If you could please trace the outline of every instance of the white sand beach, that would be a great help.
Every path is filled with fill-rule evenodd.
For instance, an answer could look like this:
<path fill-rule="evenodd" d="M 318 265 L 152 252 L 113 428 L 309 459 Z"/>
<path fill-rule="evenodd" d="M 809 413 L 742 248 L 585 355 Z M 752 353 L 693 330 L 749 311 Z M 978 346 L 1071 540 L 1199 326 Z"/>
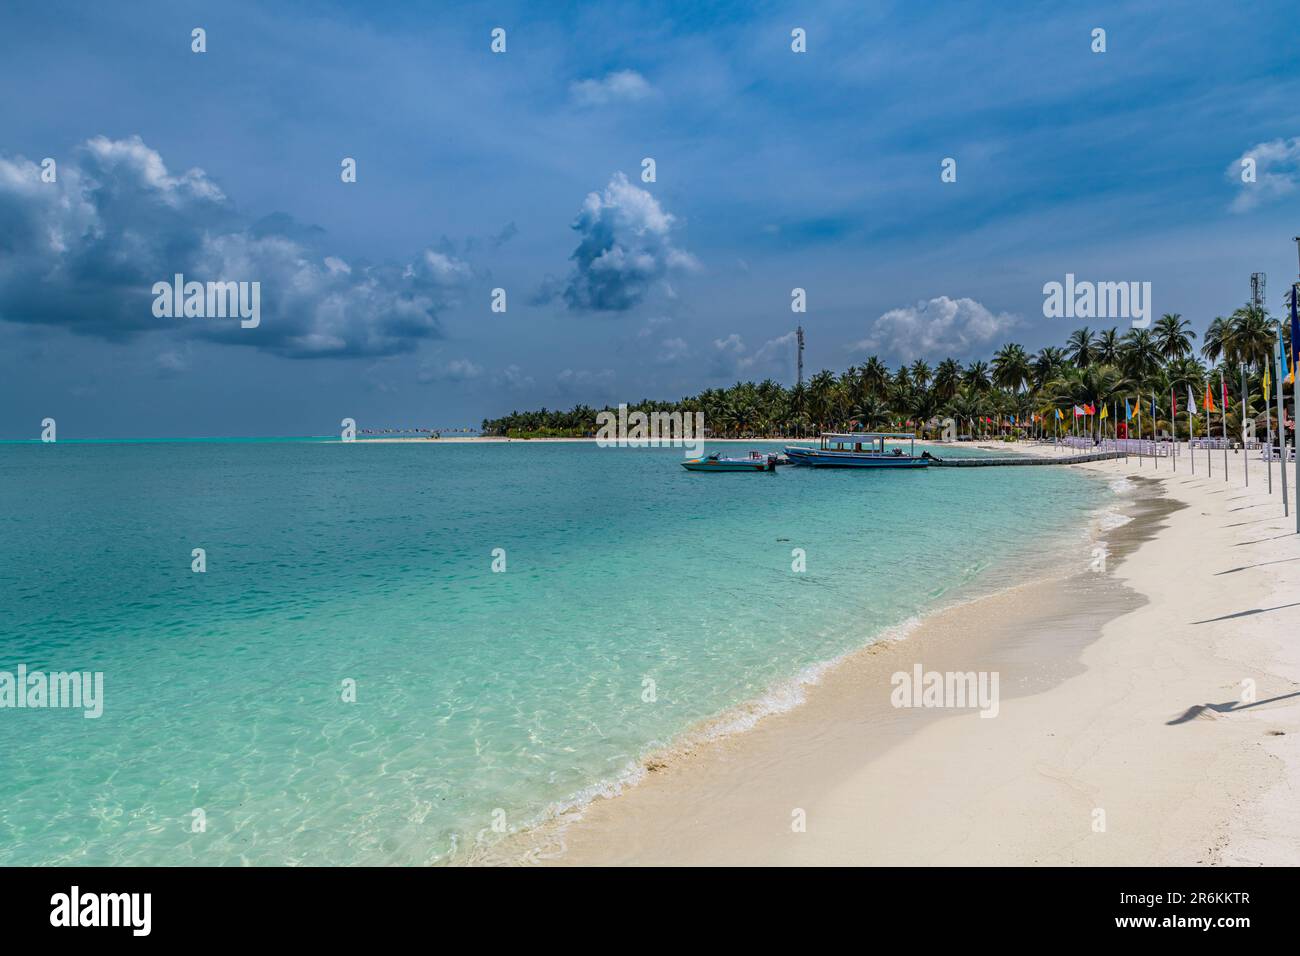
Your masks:
<path fill-rule="evenodd" d="M 1102 532 L 1109 553 L 1105 570 L 1061 582 L 1059 587 L 1025 586 L 936 614 L 904 638 L 853 654 L 808 689 L 804 705 L 761 720 L 753 729 L 656 759 L 640 784 L 523 838 L 524 859 L 553 864 L 1092 864 L 1096 865 L 1300 864 L 1300 537 L 1282 511 L 1277 466 L 1270 498 L 1264 463 L 1252 459 L 1250 488 L 1243 487 L 1240 455 L 1231 455 L 1227 482 L 1220 451 L 1208 477 L 1201 452 L 1193 478 L 1184 454 L 1175 473 L 1166 459 L 1073 465 L 1112 479 L 1130 477 L 1129 523 Z M 975 710 L 896 708 L 890 704 L 890 676 L 920 664 L 928 671 L 998 671 L 1002 683 L 997 717 L 985 719 Z M 1052 455 L 1052 450 L 1018 445 L 1016 451 Z"/>

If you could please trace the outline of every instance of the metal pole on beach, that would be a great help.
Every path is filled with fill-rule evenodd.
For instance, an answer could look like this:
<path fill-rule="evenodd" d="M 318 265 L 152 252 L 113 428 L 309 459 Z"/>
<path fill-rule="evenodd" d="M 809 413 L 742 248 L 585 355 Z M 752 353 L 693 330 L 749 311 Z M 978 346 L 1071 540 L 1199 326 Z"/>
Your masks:
<path fill-rule="evenodd" d="M 1173 435 L 1171 447 L 1171 466 L 1176 474 L 1178 443 L 1176 413 L 1176 400 L 1174 391 L 1171 386 L 1171 417 L 1170 419 Z"/>
<path fill-rule="evenodd" d="M 1157 425 L 1158 417 L 1156 411 L 1154 392 L 1152 394 L 1152 420 L 1153 442 L 1153 459 L 1154 467 L 1158 469 L 1160 450 L 1159 443 L 1157 437 Z"/>
<path fill-rule="evenodd" d="M 1247 400 L 1245 363 L 1243 362 L 1241 370 L 1241 420 L 1243 465 L 1245 486 L 1249 488 L 1248 455 L 1246 444 L 1245 417 L 1247 413 Z"/>
<path fill-rule="evenodd" d="M 1272 483 L 1272 445 L 1273 441 L 1272 424 L 1272 404 L 1271 400 L 1268 363 L 1265 363 L 1264 373 L 1263 390 L 1266 403 L 1267 460 L 1268 476 L 1268 490 L 1271 496 L 1273 490 Z"/>
<path fill-rule="evenodd" d="M 1224 445 L 1224 478 L 1226 483 L 1229 479 L 1228 473 L 1228 443 L 1226 423 L 1227 421 L 1227 397 L 1226 386 L 1222 371 L 1221 372 L 1221 428 Z"/>
<path fill-rule="evenodd" d="M 1282 323 L 1278 323 L 1278 347 L 1273 352 L 1273 364 L 1278 376 L 1278 445 L 1282 445 L 1282 463 L 1278 470 L 1282 477 L 1282 517 L 1291 514 L 1290 505 L 1287 501 L 1287 408 L 1282 402 L 1282 351 L 1285 347 L 1282 342 Z M 1273 449 L 1269 446 L 1269 456 L 1273 455 Z M 1300 509 L 1296 509 L 1296 514 L 1300 514 Z M 1300 459 L 1300 455 L 1296 455 L 1296 459 Z"/>

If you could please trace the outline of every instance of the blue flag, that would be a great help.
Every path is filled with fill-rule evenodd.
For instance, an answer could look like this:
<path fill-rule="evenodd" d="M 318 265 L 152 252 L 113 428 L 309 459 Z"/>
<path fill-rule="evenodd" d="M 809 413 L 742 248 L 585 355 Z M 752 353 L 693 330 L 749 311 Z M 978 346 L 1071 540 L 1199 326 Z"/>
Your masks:
<path fill-rule="evenodd" d="M 1293 368 L 1295 364 L 1296 351 L 1300 346 L 1300 319 L 1297 312 L 1297 300 L 1300 296 L 1300 286 L 1294 283 L 1292 287 L 1291 316 L 1291 339 L 1290 350 Z M 1288 374 L 1284 369 L 1284 377 Z"/>
<path fill-rule="evenodd" d="M 1126 397 L 1125 402 L 1125 416 L 1126 422 L 1132 418 L 1132 412 L 1129 401 Z"/>

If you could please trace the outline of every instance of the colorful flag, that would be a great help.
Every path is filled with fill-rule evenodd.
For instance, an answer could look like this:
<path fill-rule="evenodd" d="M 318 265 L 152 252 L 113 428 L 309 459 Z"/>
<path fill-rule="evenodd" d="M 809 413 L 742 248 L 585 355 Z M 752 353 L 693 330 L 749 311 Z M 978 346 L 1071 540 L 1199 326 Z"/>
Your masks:
<path fill-rule="evenodd" d="M 1128 399 L 1126 397 L 1125 402 L 1125 420 L 1128 421 L 1132 419 L 1132 410 Z"/>
<path fill-rule="evenodd" d="M 1226 387 L 1226 383 L 1221 371 L 1221 402 L 1224 412 L 1227 413 L 1228 403 L 1228 397 Z"/>
<path fill-rule="evenodd" d="M 1151 402 L 1152 404 L 1152 415 L 1153 419 L 1158 418 L 1158 409 L 1156 404 L 1156 400 L 1154 394 L 1152 394 Z"/>
<path fill-rule="evenodd" d="M 1171 419 L 1176 419 L 1178 412 L 1176 400 L 1176 391 L 1171 387 Z"/>
<path fill-rule="evenodd" d="M 1195 404 L 1194 395 L 1190 385 L 1191 384 L 1187 384 L 1188 404 L 1188 408 L 1190 413 L 1195 417 Z"/>
<path fill-rule="evenodd" d="M 1263 391 L 1266 397 L 1269 395 L 1271 382 L 1269 369 L 1266 364 L 1263 371 Z"/>
<path fill-rule="evenodd" d="M 1073 413 L 1074 417 L 1082 417 L 1086 414 L 1084 410 L 1080 406 L 1076 404 L 1073 408 Z"/>
<path fill-rule="evenodd" d="M 1063 412 L 1058 408 L 1055 410 L 1056 418 L 1058 421 L 1063 419 Z"/>
<path fill-rule="evenodd" d="M 1209 384 L 1207 381 L 1203 403 L 1203 408 L 1208 412 L 1212 412 L 1216 410 L 1213 401 L 1211 389 Z"/>
<path fill-rule="evenodd" d="M 1107 407 L 1103 404 L 1100 414 L 1100 419 L 1104 420 L 1108 418 L 1108 411 Z"/>

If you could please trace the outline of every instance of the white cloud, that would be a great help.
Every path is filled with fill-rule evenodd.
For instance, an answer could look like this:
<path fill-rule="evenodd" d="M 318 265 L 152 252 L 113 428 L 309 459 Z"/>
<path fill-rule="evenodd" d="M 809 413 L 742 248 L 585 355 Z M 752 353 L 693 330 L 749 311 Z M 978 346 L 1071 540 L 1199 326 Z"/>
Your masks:
<path fill-rule="evenodd" d="M 512 364 L 502 370 L 497 379 L 498 386 L 513 389 L 524 389 L 531 388 L 535 382 L 534 377 L 527 375 L 518 365 Z"/>
<path fill-rule="evenodd" d="M 675 220 L 650 193 L 632 184 L 621 171 L 613 176 L 603 192 L 589 192 L 573 227 L 582 237 L 571 257 L 575 265 L 559 290 L 550 290 L 549 295 L 557 294 L 575 311 L 626 311 L 638 305 L 652 288 L 660 288 L 669 295 L 673 293 L 667 281 L 672 274 L 698 270 L 699 264 L 691 254 L 675 247 L 670 236 Z"/>
<path fill-rule="evenodd" d="M 1006 313 L 995 314 L 978 302 L 969 298 L 952 299 L 945 295 L 910 306 L 889 310 L 873 322 L 867 337 L 849 346 L 853 352 L 877 352 L 903 360 L 911 360 L 920 357 L 932 358 L 940 354 L 959 357 L 996 340 L 1019 322 L 1015 317 Z"/>
<path fill-rule="evenodd" d="M 1225 172 L 1227 179 L 1239 188 L 1229 208 L 1234 212 L 1246 212 L 1262 204 L 1294 193 L 1300 185 L 1300 136 L 1288 140 L 1278 139 L 1253 146 L 1232 163 Z M 1255 160 L 1255 182 L 1243 182 L 1243 162 L 1249 159 Z"/>
<path fill-rule="evenodd" d="M 586 106 L 598 106 L 616 102 L 634 102 L 644 100 L 653 95 L 654 89 L 641 74 L 633 70 L 622 70 L 608 73 L 602 79 L 585 79 L 571 84 L 570 91 L 575 103 Z"/>
<path fill-rule="evenodd" d="M 556 380 L 562 391 L 569 392 L 579 389 L 588 389 L 592 388 L 607 389 L 615 382 L 615 372 L 609 368 L 598 371 L 584 370 L 575 370 L 566 368 L 558 374 Z"/>
<path fill-rule="evenodd" d="M 423 384 L 447 381 L 464 381 L 480 377 L 483 372 L 483 368 L 466 358 L 459 358 L 440 363 L 428 364 L 421 367 L 417 374 L 417 381 Z"/>
<path fill-rule="evenodd" d="M 786 376 L 795 365 L 796 332 L 792 331 L 781 336 L 768 340 L 752 351 L 748 348 L 739 334 L 733 333 L 724 338 L 714 340 L 713 370 L 715 375 L 724 375 L 728 376 L 745 373 L 755 377 Z"/>
<path fill-rule="evenodd" d="M 670 363 L 675 362 L 689 355 L 689 347 L 685 340 L 679 337 L 662 340 L 659 351 L 656 356 L 657 361 L 664 363 Z"/>

